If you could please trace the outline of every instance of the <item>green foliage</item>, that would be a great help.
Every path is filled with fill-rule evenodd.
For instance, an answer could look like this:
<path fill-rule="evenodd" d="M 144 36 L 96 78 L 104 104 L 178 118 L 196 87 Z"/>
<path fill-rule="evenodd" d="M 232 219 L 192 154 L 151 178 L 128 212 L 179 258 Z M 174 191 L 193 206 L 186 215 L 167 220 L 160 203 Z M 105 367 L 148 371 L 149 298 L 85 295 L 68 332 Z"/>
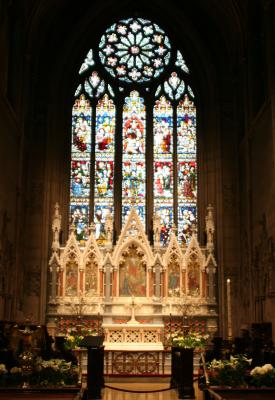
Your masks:
<path fill-rule="evenodd" d="M 229 360 L 218 360 L 214 359 L 211 363 L 208 364 L 208 374 L 210 385 L 215 386 L 223 386 L 240 387 L 248 385 L 249 367 L 252 360 L 247 358 L 245 355 L 239 354 L 241 355 L 231 356 Z"/>

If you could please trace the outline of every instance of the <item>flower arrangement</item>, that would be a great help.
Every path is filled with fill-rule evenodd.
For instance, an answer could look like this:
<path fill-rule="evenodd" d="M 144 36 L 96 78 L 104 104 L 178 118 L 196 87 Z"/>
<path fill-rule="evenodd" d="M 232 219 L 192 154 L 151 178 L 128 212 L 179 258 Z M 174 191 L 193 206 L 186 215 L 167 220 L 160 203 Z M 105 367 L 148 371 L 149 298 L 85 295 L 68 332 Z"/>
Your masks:
<path fill-rule="evenodd" d="M 184 335 L 176 334 L 172 335 L 172 346 L 179 347 L 187 348 L 191 348 L 196 349 L 194 348 L 203 349 L 206 345 L 210 335 L 206 334 L 203 334 L 196 332 L 189 332 L 188 334 Z"/>
<path fill-rule="evenodd" d="M 71 350 L 77 349 L 79 348 L 81 343 L 85 336 L 88 336 L 93 335 L 91 336 L 98 335 L 96 331 L 89 329 L 85 329 L 83 328 L 79 330 L 75 329 L 69 329 L 66 334 L 65 339 L 65 341 L 64 345 L 66 349 Z"/>
<path fill-rule="evenodd" d="M 262 366 L 258 366 L 251 370 L 250 374 L 251 378 L 250 384 L 251 386 L 260 387 L 274 387 L 275 385 L 275 368 L 270 364 L 266 364 Z"/>
<path fill-rule="evenodd" d="M 207 371 L 210 385 L 217 386 L 227 386 L 236 387 L 247 386 L 249 368 L 253 359 L 248 359 L 245 355 L 239 354 L 241 355 L 231 356 L 229 360 L 217 360 L 215 359 L 210 362 L 207 367 Z"/>
<path fill-rule="evenodd" d="M 77 385 L 78 381 L 78 369 L 75 365 L 74 367 L 71 362 L 67 362 L 62 359 L 51 359 L 46 361 L 38 357 L 35 362 L 33 369 L 30 374 L 28 380 L 29 384 L 35 386 L 52 386 Z M 16 366 L 12 368 L 8 371 L 4 364 L 0 364 L 0 386 L 21 386 L 24 381 L 24 377 L 23 373 L 22 368 Z"/>
<path fill-rule="evenodd" d="M 0 364 L 0 375 L 6 374 L 8 372 L 5 365 L 3 364 L 4 363 Z"/>

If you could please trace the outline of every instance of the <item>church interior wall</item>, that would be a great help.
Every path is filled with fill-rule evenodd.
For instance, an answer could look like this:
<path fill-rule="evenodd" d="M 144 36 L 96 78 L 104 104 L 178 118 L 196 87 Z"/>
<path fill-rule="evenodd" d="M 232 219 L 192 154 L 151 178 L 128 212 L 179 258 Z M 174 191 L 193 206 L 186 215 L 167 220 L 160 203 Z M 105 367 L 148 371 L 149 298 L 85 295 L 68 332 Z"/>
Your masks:
<path fill-rule="evenodd" d="M 193 6 L 172 6 L 166 13 L 170 18 L 166 24 L 173 33 L 178 43 L 188 44 L 185 34 L 191 39 L 192 49 L 186 52 L 193 68 L 201 110 L 198 121 L 202 137 L 198 153 L 202 163 L 199 180 L 203 189 L 198 211 L 204 216 L 207 203 L 213 203 L 216 213 L 216 255 L 219 265 L 218 284 L 221 319 L 221 334 L 226 332 L 224 277 L 230 276 L 234 282 L 232 286 L 235 310 L 241 305 L 239 315 L 233 315 L 236 335 L 242 323 L 251 323 L 255 317 L 253 288 L 251 283 L 243 293 L 242 283 L 248 276 L 253 279 L 255 248 L 261 241 L 262 230 L 259 222 L 265 213 L 267 236 L 273 239 L 275 234 L 274 186 L 274 127 L 272 123 L 273 97 L 267 98 L 266 86 L 269 81 L 265 67 L 257 57 L 253 44 L 256 36 L 259 54 L 273 55 L 272 47 L 262 48 L 273 41 L 254 33 L 257 14 L 240 5 L 238 17 L 233 11 L 239 6 L 230 1 L 210 9 L 202 1 Z M 3 218 L 5 211 L 8 218 L 7 231 L 4 235 L 12 247 L 13 259 L 9 261 L 2 257 L 1 267 L 4 271 L 11 267 L 16 278 L 7 289 L 12 296 L 17 296 L 8 312 L 0 309 L 2 317 L 19 319 L 31 314 L 39 323 L 44 321 L 46 298 L 47 267 L 50 250 L 50 229 L 52 209 L 55 202 L 60 201 L 63 216 L 62 235 L 64 243 L 68 233 L 66 218 L 69 188 L 69 147 L 71 88 L 75 86 L 76 65 L 89 46 L 89 38 L 83 36 L 89 24 L 89 13 L 76 12 L 72 2 L 60 2 L 56 5 L 38 0 L 31 5 L 22 5 L 24 12 L 11 2 L 11 9 L 4 9 L 0 31 L 0 45 L 6 57 L 1 58 L 0 64 L 1 80 L 1 98 L 0 102 L 1 128 L 0 164 L 5 173 L 1 174 L 0 229 L 4 227 Z M 92 19 L 91 32 L 106 26 L 111 19 L 110 2 L 93 3 L 91 10 L 96 10 Z M 164 21 L 165 2 L 161 2 L 158 12 L 153 4 L 147 7 L 141 1 L 141 8 L 151 14 L 156 11 L 156 17 Z M 17 9 L 15 25 L 18 35 L 23 32 L 25 39 L 10 35 L 8 14 Z M 270 298 L 265 305 L 264 320 L 272 317 Z M 15 41 L 15 53 L 8 64 L 11 40 Z M 268 5 L 264 12 L 274 14 L 274 2 L 264 2 Z M 118 18 L 124 6 L 129 6 L 129 2 L 124 2 L 116 11 Z M 207 24 L 206 14 L 212 23 L 209 32 L 204 29 Z M 259 76 L 268 81 L 263 89 Z M 13 85 L 9 84 L 8 69 L 12 75 Z M 266 21 L 263 17 L 259 29 L 266 26 Z M 205 237 L 201 228 L 200 241 Z M 185 25 L 181 28 L 181 20 L 186 21 Z M 266 34 L 272 35 L 271 26 Z M 249 51 L 246 62 L 246 47 Z M 2 234 L 1 241 L 2 249 L 4 241 Z M 196 19 L 192 15 L 196 8 Z"/>

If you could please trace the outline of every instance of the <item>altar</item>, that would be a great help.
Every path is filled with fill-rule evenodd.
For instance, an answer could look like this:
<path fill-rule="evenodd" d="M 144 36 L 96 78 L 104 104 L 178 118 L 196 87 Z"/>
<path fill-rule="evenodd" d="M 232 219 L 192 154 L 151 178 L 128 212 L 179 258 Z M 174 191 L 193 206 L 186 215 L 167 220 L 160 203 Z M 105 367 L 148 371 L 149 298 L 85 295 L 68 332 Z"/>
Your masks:
<path fill-rule="evenodd" d="M 160 240 L 161 225 L 157 215 L 153 221 L 154 233 L 154 243 L 150 243 L 136 209 L 132 208 L 119 236 L 117 242 L 113 243 L 112 221 L 110 216 L 106 217 L 106 240 L 104 244 L 97 242 L 93 226 L 91 226 L 90 235 L 85 243 L 77 241 L 75 227 L 71 226 L 69 238 L 65 244 L 60 244 L 61 217 L 57 203 L 54 213 L 52 227 L 53 232 L 52 253 L 49 262 L 49 296 L 47 312 L 48 327 L 52 335 L 67 335 L 72 332 L 100 334 L 105 336 L 104 345 L 106 351 L 162 351 L 170 346 L 172 334 L 190 330 L 214 335 L 218 328 L 218 319 L 216 295 L 216 278 L 217 264 L 215 259 L 213 238 L 214 230 L 213 209 L 210 205 L 207 210 L 205 229 L 207 241 L 205 245 L 200 245 L 194 230 L 188 245 L 180 244 L 177 239 L 176 231 L 172 230 L 168 244 L 162 247 Z"/>

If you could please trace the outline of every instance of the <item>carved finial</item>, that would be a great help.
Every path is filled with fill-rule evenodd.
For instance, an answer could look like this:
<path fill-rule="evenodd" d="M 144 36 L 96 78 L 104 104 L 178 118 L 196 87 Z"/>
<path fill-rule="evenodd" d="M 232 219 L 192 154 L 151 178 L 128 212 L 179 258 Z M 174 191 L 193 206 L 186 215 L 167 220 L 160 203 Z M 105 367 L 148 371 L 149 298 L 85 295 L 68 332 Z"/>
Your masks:
<path fill-rule="evenodd" d="M 96 226 L 94 222 L 91 222 L 89 228 L 89 233 L 94 235 L 95 234 Z"/>
<path fill-rule="evenodd" d="M 52 247 L 53 251 L 57 251 L 58 250 L 60 246 L 59 239 L 61 228 L 61 216 L 59 212 L 59 204 L 57 203 L 55 204 L 55 208 L 52 225 L 53 237 Z"/>
<path fill-rule="evenodd" d="M 194 224 L 192 224 L 190 229 L 191 231 L 191 235 L 193 235 L 191 236 L 196 235 L 196 225 Z"/>
<path fill-rule="evenodd" d="M 176 236 L 177 234 L 177 227 L 175 223 L 172 224 L 171 232 Z"/>
<path fill-rule="evenodd" d="M 213 242 L 214 237 L 215 225 L 214 227 L 213 208 L 211 204 L 209 204 L 207 208 L 206 223 L 207 244 L 207 248 L 209 252 L 212 252 L 214 248 L 214 240 Z"/>
<path fill-rule="evenodd" d="M 154 239 L 154 243 L 156 248 L 158 248 L 160 247 L 160 243 L 161 225 L 161 218 L 158 212 L 157 211 L 153 218 L 153 223 Z"/>
<path fill-rule="evenodd" d="M 107 238 L 107 247 L 111 247 L 112 243 L 113 225 L 113 219 L 110 210 L 108 210 L 105 221 L 105 230 Z"/>
<path fill-rule="evenodd" d="M 71 223 L 69 229 L 69 234 L 74 233 L 74 235 L 76 231 L 76 227 L 74 223 Z"/>

